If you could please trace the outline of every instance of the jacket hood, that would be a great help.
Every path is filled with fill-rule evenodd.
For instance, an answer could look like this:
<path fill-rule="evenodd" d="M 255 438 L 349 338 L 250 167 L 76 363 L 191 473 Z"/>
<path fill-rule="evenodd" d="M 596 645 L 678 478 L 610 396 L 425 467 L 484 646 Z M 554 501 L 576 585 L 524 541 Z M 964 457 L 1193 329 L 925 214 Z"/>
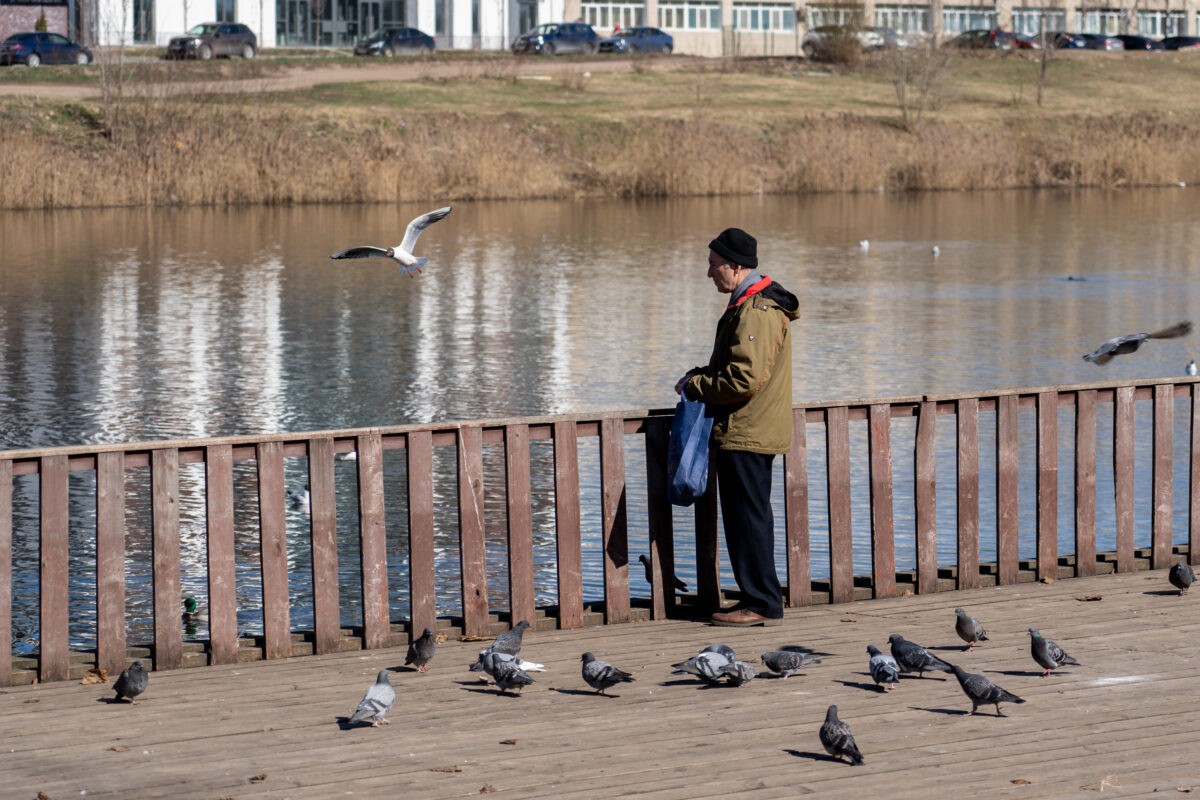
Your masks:
<path fill-rule="evenodd" d="M 796 296 L 777 282 L 773 281 L 761 292 L 763 297 L 772 301 L 781 309 L 790 320 L 796 320 L 799 316 L 799 302 Z"/>

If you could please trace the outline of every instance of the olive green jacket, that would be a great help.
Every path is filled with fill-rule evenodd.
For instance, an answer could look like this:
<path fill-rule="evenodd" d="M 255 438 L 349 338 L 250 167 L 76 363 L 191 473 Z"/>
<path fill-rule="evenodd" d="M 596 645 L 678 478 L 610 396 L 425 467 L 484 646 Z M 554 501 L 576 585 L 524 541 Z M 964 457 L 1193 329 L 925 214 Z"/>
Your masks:
<path fill-rule="evenodd" d="M 687 399 L 704 401 L 714 418 L 712 442 L 716 448 L 767 454 L 784 453 L 790 448 L 793 430 L 792 401 L 792 359 L 790 323 L 799 317 L 797 298 L 778 284 L 764 277 L 763 288 L 752 287 L 736 305 L 728 307 L 718 323 L 713 350 L 708 365 L 691 370 L 683 388 Z"/>

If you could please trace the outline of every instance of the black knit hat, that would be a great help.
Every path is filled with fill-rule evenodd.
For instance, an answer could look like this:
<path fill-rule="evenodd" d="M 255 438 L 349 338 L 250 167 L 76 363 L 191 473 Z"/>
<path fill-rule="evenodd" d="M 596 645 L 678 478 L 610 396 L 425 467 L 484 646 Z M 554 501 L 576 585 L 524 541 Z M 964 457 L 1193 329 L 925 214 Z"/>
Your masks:
<path fill-rule="evenodd" d="M 739 265 L 756 269 L 758 265 L 757 252 L 757 241 L 753 236 L 738 228 L 727 228 L 718 235 L 709 245 L 710 249 L 732 262 Z"/>

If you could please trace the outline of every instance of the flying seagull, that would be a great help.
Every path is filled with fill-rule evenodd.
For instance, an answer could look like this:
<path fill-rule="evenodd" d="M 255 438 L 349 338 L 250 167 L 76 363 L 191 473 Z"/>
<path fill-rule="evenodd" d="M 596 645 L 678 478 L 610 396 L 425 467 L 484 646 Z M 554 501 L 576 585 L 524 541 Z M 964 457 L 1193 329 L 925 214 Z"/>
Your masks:
<path fill-rule="evenodd" d="M 376 257 L 392 259 L 399 264 L 401 271 L 411 277 L 415 277 L 415 273 L 420 273 L 427 263 L 427 258 L 419 258 L 413 255 L 413 250 L 422 232 L 431 225 L 447 216 L 452 208 L 448 206 L 424 214 L 412 220 L 407 227 L 403 241 L 398 245 L 392 247 L 358 246 L 331 255 L 330 259 L 351 259 Z"/>
<path fill-rule="evenodd" d="M 1100 365 L 1105 365 L 1116 356 L 1135 352 L 1146 341 L 1150 339 L 1160 339 L 1177 338 L 1189 334 L 1193 328 L 1193 324 L 1189 321 L 1183 321 L 1164 329 L 1149 333 L 1136 333 L 1124 335 L 1108 340 L 1091 353 L 1083 356 L 1084 360 Z"/>

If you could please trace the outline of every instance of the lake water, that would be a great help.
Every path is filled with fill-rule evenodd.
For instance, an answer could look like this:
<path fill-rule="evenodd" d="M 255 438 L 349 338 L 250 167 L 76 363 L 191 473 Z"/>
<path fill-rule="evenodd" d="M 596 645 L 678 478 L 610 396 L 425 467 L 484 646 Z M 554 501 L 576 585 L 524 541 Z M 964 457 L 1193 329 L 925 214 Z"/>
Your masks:
<path fill-rule="evenodd" d="M 1156 343 L 1100 369 L 1079 356 L 1117 334 L 1153 329 L 1193 316 L 1200 294 L 1196 260 L 1200 192 L 1190 189 L 1122 191 L 1015 192 L 577 202 L 464 203 L 423 235 L 418 250 L 431 260 L 425 274 L 409 280 L 383 260 L 330 261 L 329 253 L 357 244 L 394 244 L 410 218 L 439 204 L 266 209 L 96 210 L 0 213 L 0 449 L 672 406 L 674 381 L 690 366 L 705 362 L 724 299 L 705 276 L 708 241 L 725 226 L 738 225 L 758 236 L 762 269 L 800 296 L 802 318 L 794 324 L 795 401 L 818 401 L 1180 375 L 1200 344 L 1191 338 Z M 36 523 L 17 512 L 14 623 L 27 643 L 36 631 Z M 87 510 L 73 528 L 72 590 L 87 604 Z M 185 513 L 185 582 L 203 590 L 202 531 L 192 531 Z M 131 609 L 142 603 L 144 575 L 133 565 L 140 515 L 131 512 Z M 939 502 L 939 527 L 953 527 L 953 494 Z M 592 564 L 584 575 L 589 596 L 596 596 L 603 581 Z M 866 522 L 866 497 L 855 499 L 855 535 Z M 898 425 L 897 473 L 905 467 L 904 425 Z M 86 610 L 72 635 L 87 641 Z M 439 601 L 439 610 L 454 611 L 453 591 Z M 814 504 L 821 501 L 821 475 L 813 474 Z"/>

